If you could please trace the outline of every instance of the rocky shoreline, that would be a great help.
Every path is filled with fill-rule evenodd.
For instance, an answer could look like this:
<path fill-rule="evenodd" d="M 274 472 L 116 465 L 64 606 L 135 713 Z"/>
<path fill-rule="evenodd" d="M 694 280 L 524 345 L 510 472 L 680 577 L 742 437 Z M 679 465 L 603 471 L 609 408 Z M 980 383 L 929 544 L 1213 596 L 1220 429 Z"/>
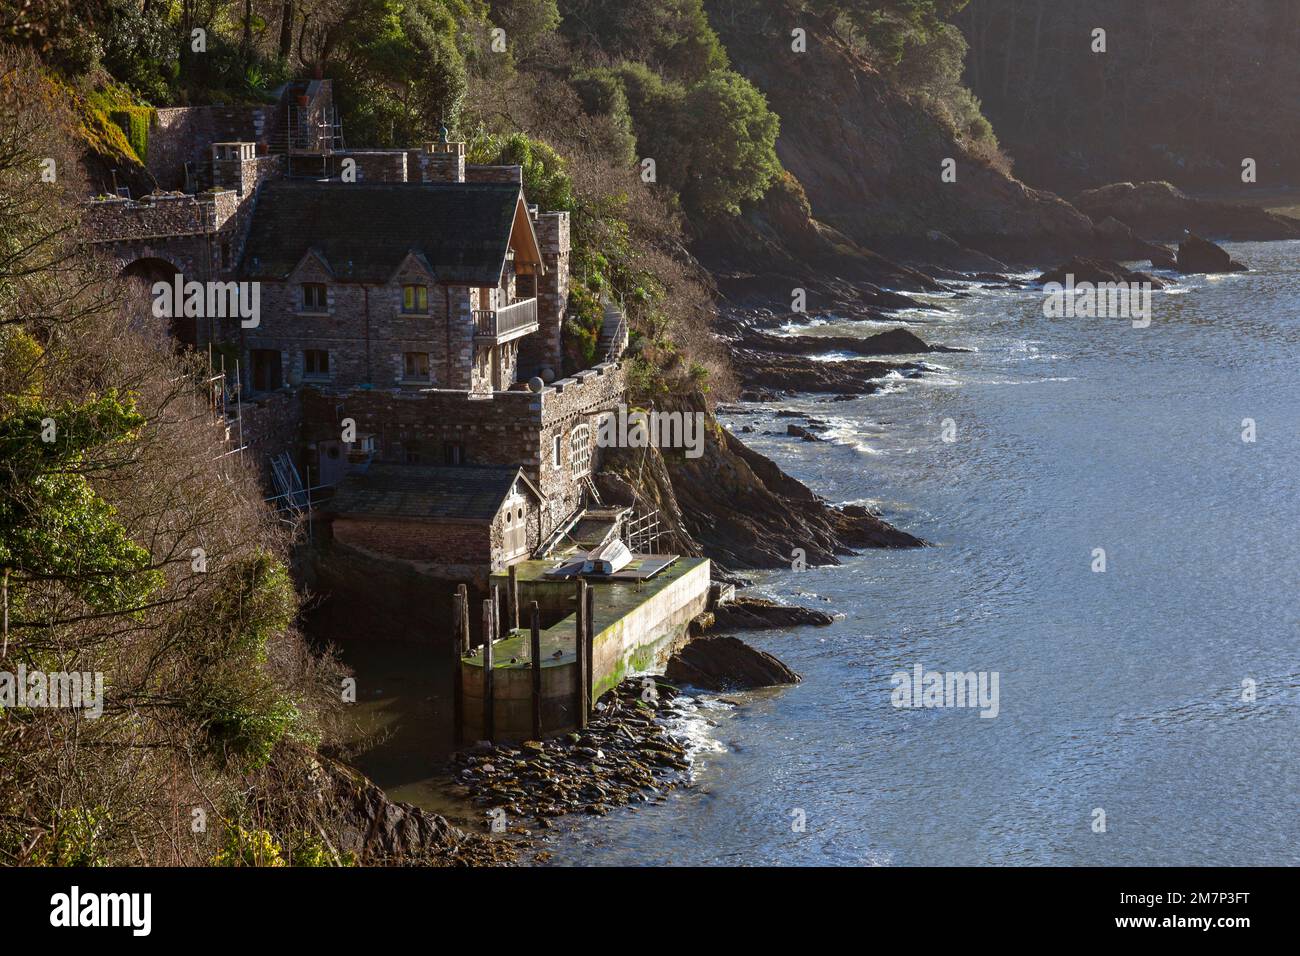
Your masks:
<path fill-rule="evenodd" d="M 547 843 L 559 817 L 601 815 L 665 801 L 672 791 L 692 785 L 688 742 L 668 725 L 693 715 L 679 686 L 722 692 L 800 682 L 800 676 L 776 658 L 724 632 L 828 625 L 835 619 L 831 613 L 741 595 L 704 616 L 691 639 L 672 659 L 663 679 L 631 678 L 603 697 L 584 732 L 512 746 L 481 746 L 453 755 L 450 789 L 482 814 L 457 828 L 435 814 L 350 790 L 360 817 L 375 821 L 353 841 L 373 860 L 440 865 L 503 865 L 550 860 Z M 706 443 L 710 453 L 697 460 L 612 453 L 600 484 L 601 495 L 616 503 L 632 493 L 664 510 L 673 528 L 672 548 L 682 554 L 704 554 L 719 562 L 719 577 L 728 578 L 727 568 L 786 567 L 791 544 L 805 549 L 809 563 L 832 563 L 853 548 L 920 546 L 925 542 L 891 526 L 866 507 L 832 506 L 713 421 L 719 441 Z M 964 350 L 927 341 L 901 327 L 864 337 L 772 334 L 795 319 L 763 292 L 752 290 L 744 305 L 724 305 L 715 330 L 730 346 L 744 401 L 774 403 L 794 395 L 812 394 L 831 402 L 873 393 L 891 376 L 913 377 L 926 371 L 918 356 Z M 1233 271 L 1244 268 L 1216 245 L 1190 233 L 1175 251 L 1135 239 L 1155 268 L 1176 271 Z M 1038 283 L 1061 281 L 1070 273 L 1076 282 L 1161 282 L 1152 275 L 1082 254 L 1039 276 Z M 852 283 L 835 284 L 837 319 L 880 321 L 895 309 L 920 305 L 908 295 L 880 291 L 855 301 Z M 826 424 L 803 412 L 778 409 L 774 417 L 800 419 L 786 424 L 786 434 L 819 442 Z M 1020 288 L 1026 285 L 997 271 L 950 276 L 1000 287 Z M 816 357 L 838 352 L 853 356 L 832 362 Z"/>
<path fill-rule="evenodd" d="M 517 856 L 532 852 L 532 862 L 545 862 L 550 854 L 538 845 L 541 832 L 551 829 L 556 818 L 571 814 L 603 816 L 615 808 L 663 801 L 669 792 L 689 783 L 690 766 L 686 744 L 674 736 L 660 718 L 688 716 L 688 711 L 676 705 L 681 691 L 663 680 L 630 678 L 598 700 L 586 730 L 546 741 L 526 741 L 517 746 L 483 745 L 452 755 L 452 792 L 465 798 L 482 812 L 482 833 Z"/>

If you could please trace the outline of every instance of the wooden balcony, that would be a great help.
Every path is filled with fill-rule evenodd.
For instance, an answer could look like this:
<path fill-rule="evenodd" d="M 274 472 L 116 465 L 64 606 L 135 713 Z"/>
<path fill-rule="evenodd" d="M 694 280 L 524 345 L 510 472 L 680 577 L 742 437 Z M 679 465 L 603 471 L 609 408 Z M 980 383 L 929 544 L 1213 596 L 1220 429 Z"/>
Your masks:
<path fill-rule="evenodd" d="M 528 298 L 516 302 L 497 310 L 472 310 L 475 324 L 475 340 L 483 343 L 500 344 L 530 333 L 538 329 L 537 298 Z"/>

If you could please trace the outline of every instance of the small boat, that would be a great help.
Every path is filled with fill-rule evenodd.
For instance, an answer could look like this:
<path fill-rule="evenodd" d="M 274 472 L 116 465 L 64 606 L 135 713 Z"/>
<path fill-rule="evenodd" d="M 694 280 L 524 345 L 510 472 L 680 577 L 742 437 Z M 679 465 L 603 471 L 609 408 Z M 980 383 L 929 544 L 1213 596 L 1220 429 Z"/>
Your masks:
<path fill-rule="evenodd" d="M 631 552 L 619 538 L 614 538 L 589 552 L 583 562 L 581 573 L 585 575 L 611 575 L 627 566 L 632 560 Z"/>

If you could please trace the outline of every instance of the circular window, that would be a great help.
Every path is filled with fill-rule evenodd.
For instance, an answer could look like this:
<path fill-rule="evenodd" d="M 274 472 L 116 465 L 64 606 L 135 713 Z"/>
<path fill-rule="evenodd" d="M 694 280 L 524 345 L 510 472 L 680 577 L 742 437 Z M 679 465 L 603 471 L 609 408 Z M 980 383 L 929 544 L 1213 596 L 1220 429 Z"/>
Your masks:
<path fill-rule="evenodd" d="M 505 516 L 506 518 L 506 525 L 508 526 L 512 524 L 512 518 L 513 516 L 511 511 L 507 511 Z"/>
<path fill-rule="evenodd" d="M 522 522 L 524 516 L 524 510 L 522 506 L 518 509 L 517 516 Z"/>

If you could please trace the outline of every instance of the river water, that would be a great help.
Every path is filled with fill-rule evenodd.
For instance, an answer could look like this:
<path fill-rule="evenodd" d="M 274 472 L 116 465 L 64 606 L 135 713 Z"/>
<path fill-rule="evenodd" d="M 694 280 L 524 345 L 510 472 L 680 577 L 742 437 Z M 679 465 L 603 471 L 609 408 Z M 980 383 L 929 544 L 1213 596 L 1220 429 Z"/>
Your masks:
<path fill-rule="evenodd" d="M 973 348 L 971 353 L 933 355 L 929 373 L 857 401 L 790 400 L 781 404 L 832 423 L 831 444 L 783 437 L 785 421 L 757 404 L 724 420 L 755 447 L 832 501 L 867 502 L 935 546 L 920 550 L 864 553 L 837 567 L 760 574 L 756 581 L 773 597 L 844 613 L 832 626 L 747 635 L 804 675 L 797 687 L 705 698 L 695 785 L 660 804 L 565 823 L 551 848 L 558 864 L 1300 864 L 1300 624 L 1297 620 L 1300 438 L 1300 242 L 1228 245 L 1254 272 L 1220 277 L 1188 277 L 1155 294 L 1151 327 L 1137 330 L 1125 319 L 1044 318 L 1041 292 L 969 289 L 969 296 L 931 299 L 949 311 L 903 314 L 901 323 L 819 323 L 801 333 L 865 335 L 902 323 L 928 341 Z M 923 670 L 997 673 L 999 713 L 991 719 L 968 707 L 902 709 L 891 704 L 892 674 Z M 1244 418 L 1255 424 L 1255 442 L 1243 441 Z"/>

